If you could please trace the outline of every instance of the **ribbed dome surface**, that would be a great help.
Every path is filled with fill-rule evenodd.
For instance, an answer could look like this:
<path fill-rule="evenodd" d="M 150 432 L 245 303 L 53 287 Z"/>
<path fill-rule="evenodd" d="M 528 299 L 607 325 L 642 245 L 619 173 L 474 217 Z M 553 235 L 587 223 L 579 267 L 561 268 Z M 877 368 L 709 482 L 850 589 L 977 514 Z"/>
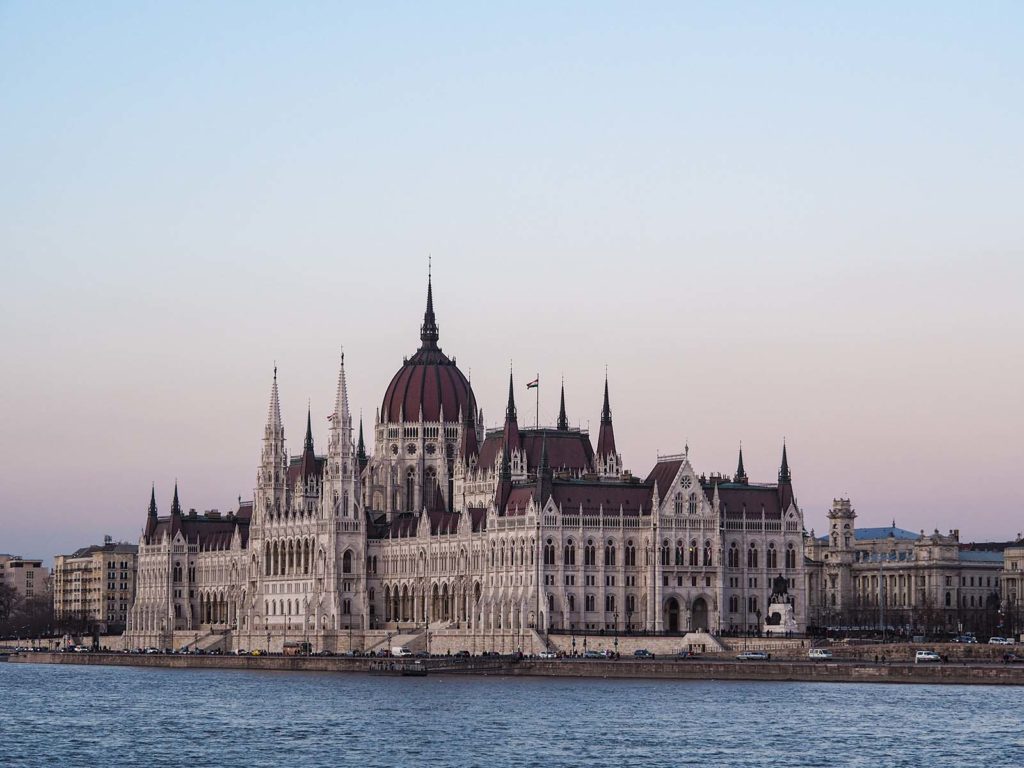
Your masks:
<path fill-rule="evenodd" d="M 468 381 L 452 360 L 445 355 L 437 345 L 439 335 L 433 309 L 432 294 L 432 282 L 428 279 L 427 305 L 421 332 L 421 347 L 394 376 L 385 393 L 380 416 L 382 422 L 389 423 L 425 421 L 430 422 L 458 422 L 467 415 L 476 416 L 476 401 Z"/>
<path fill-rule="evenodd" d="M 422 413 L 422 420 L 429 422 L 458 422 L 467 413 L 476 413 L 476 403 L 469 382 L 453 362 L 438 349 L 430 350 L 420 349 L 395 375 L 387 389 L 381 409 L 381 421 L 386 422 L 418 422 Z"/>

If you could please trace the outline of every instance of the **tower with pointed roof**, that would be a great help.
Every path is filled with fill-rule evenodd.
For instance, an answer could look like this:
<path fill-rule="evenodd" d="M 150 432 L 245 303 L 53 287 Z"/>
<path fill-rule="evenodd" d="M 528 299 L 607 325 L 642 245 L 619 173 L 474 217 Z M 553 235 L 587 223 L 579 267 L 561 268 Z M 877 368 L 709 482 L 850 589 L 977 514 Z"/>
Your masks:
<path fill-rule="evenodd" d="M 608 378 L 606 373 L 605 379 L 603 403 L 595 459 L 598 472 L 603 478 L 613 479 L 621 476 L 623 467 L 621 455 L 617 453 L 610 404 Z"/>
<path fill-rule="evenodd" d="M 743 456 L 742 443 L 739 448 L 737 469 L 733 479 L 733 482 L 737 484 L 744 485 L 748 484 L 749 480 L 748 476 L 745 470 Z"/>

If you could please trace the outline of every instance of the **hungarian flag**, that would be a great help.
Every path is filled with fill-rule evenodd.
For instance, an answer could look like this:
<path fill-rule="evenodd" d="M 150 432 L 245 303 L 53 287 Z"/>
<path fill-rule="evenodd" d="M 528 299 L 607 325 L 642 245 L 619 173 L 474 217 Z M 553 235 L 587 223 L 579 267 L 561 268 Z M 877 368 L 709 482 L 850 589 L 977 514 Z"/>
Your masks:
<path fill-rule="evenodd" d="M 534 388 L 538 388 L 539 386 L 539 378 L 540 377 L 536 378 L 532 381 L 528 383 L 527 384 L 527 389 Z"/>

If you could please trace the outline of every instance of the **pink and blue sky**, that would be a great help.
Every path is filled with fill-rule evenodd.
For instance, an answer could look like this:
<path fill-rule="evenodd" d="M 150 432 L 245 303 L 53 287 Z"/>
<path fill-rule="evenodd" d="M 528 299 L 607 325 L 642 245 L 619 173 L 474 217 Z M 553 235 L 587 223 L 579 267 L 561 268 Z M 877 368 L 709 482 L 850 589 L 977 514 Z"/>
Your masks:
<path fill-rule="evenodd" d="M 961 530 L 963 539 L 1009 539 L 1023 529 L 1024 327 L 1024 8 L 1019 3 L 787 4 L 579 4 L 95 3 L 6 2 L 0 13 L 0 551 L 47 557 L 112 536 L 136 541 L 153 481 L 164 514 L 177 478 L 185 507 L 224 509 L 252 495 L 273 365 L 277 361 L 289 447 L 301 446 L 307 399 L 312 401 L 316 440 L 324 446 L 341 345 L 346 351 L 352 404 L 371 422 L 392 374 L 417 346 L 430 253 L 442 347 L 469 373 L 490 427 L 503 415 L 508 360 L 515 362 L 523 422 L 533 418 L 525 381 L 541 373 L 541 420 L 554 421 L 559 377 L 564 375 L 570 420 L 597 428 L 606 365 L 620 450 L 635 474 L 687 443 L 698 471 L 733 471 L 740 441 L 752 480 L 773 481 L 784 436 L 808 527 L 821 528 L 833 496 L 851 496 L 862 524 Z"/>

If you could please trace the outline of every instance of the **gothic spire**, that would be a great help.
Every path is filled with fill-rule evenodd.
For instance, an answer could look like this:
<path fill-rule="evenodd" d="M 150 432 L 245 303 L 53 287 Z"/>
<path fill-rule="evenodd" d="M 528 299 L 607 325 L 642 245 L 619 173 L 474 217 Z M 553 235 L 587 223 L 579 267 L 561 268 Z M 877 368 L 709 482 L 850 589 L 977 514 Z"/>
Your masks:
<path fill-rule="evenodd" d="M 155 497 L 155 484 L 154 484 L 151 491 L 151 498 L 148 509 L 148 513 L 150 517 L 157 517 L 157 507 Z"/>
<path fill-rule="evenodd" d="M 784 440 L 781 464 L 779 472 L 779 483 L 787 483 L 791 482 L 791 475 L 788 461 L 786 445 Z"/>
<path fill-rule="evenodd" d="M 437 344 L 439 333 L 434 312 L 432 296 L 432 270 L 428 259 L 428 283 L 427 300 L 424 321 L 421 327 L 421 349 L 427 349 L 432 350 L 437 349 Z"/>
<path fill-rule="evenodd" d="M 345 355 L 342 349 L 336 397 L 335 410 L 335 419 L 334 423 L 339 427 L 343 429 L 347 428 L 350 423 L 350 417 L 345 366 Z"/>
<path fill-rule="evenodd" d="M 740 444 L 737 470 L 734 478 L 734 482 L 743 484 L 747 484 L 748 480 L 748 477 L 745 471 L 742 450 L 742 444 Z"/>
<path fill-rule="evenodd" d="M 275 362 L 273 373 L 273 381 L 268 413 L 267 427 L 268 433 L 276 433 L 282 429 L 282 425 L 277 378 L 277 367 Z"/>
<path fill-rule="evenodd" d="M 616 456 L 616 450 L 614 432 L 613 428 L 609 397 L 608 378 L 606 373 L 604 388 L 604 396 L 597 447 L 597 456 L 600 458 L 612 458 Z"/>
<path fill-rule="evenodd" d="M 514 397 L 513 373 L 510 368 L 508 400 L 506 411 L 506 421 L 517 421 L 517 415 Z"/>
<path fill-rule="evenodd" d="M 601 419 L 601 424 L 611 424 L 612 418 L 609 400 L 608 378 L 606 373 L 604 391 L 604 398 Z"/>
<path fill-rule="evenodd" d="M 307 426 L 304 445 L 304 450 L 309 451 L 313 451 L 313 442 L 311 426 L 311 406 L 308 406 L 307 411 Z"/>
<path fill-rule="evenodd" d="M 180 516 L 182 512 L 179 501 L 178 490 L 178 485 L 176 481 L 175 483 L 171 511 L 171 516 Z"/>
<path fill-rule="evenodd" d="M 520 436 L 517 421 L 517 415 L 514 397 L 514 390 L 513 375 L 510 368 L 508 402 L 506 410 L 506 418 L 504 428 L 504 433 L 503 444 L 505 457 L 509 457 L 510 451 L 521 449 Z"/>
<path fill-rule="evenodd" d="M 564 383 L 564 379 L 561 386 L 560 403 L 560 410 L 557 423 L 557 429 L 563 431 L 568 431 L 568 423 L 565 406 Z"/>
<path fill-rule="evenodd" d="M 357 449 L 357 456 L 361 461 L 366 458 L 362 416 L 360 416 Z"/>

